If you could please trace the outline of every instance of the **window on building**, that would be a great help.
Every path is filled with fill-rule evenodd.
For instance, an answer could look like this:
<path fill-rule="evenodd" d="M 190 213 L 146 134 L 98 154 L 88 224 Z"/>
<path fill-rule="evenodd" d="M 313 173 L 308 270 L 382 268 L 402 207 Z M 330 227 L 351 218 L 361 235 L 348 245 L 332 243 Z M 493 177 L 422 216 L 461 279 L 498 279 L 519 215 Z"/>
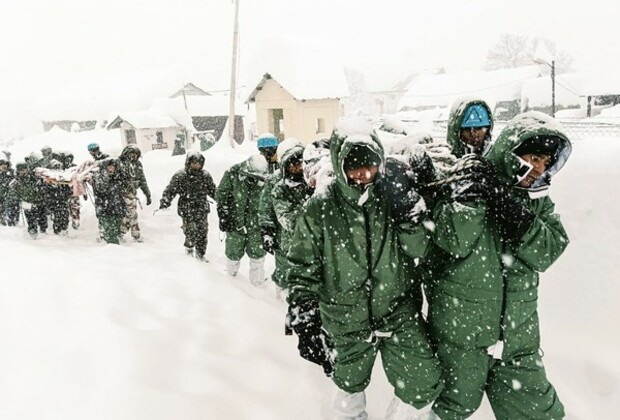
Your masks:
<path fill-rule="evenodd" d="M 284 141 L 284 118 L 283 109 L 270 109 L 269 112 L 270 117 L 269 120 L 269 131 L 277 137 L 280 141 Z"/>
<path fill-rule="evenodd" d="M 325 119 L 323 118 L 317 118 L 316 123 L 316 133 L 324 133 L 325 131 Z"/>
<path fill-rule="evenodd" d="M 163 136 L 163 132 L 161 131 L 156 131 L 156 141 L 158 144 L 162 144 L 164 141 Z"/>
<path fill-rule="evenodd" d="M 126 130 L 125 131 L 125 135 L 127 143 L 128 144 L 136 144 L 136 137 L 135 130 L 133 129 L 128 129 Z"/>

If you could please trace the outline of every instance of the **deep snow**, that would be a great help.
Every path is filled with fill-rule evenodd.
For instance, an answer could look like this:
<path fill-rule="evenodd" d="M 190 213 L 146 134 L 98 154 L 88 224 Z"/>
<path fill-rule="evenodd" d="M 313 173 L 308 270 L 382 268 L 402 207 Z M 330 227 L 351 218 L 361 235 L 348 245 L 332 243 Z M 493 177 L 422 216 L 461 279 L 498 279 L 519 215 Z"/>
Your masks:
<path fill-rule="evenodd" d="M 168 151 L 149 152 L 142 158 L 155 203 L 138 211 L 145 242 L 140 244 L 129 241 L 119 246 L 96 243 L 96 222 L 91 202 L 83 203 L 82 227 L 65 238 L 45 234 L 35 241 L 28 238 L 22 225 L 17 228 L 0 227 L 1 279 L 0 286 L 0 419 L 116 420 L 281 419 L 323 419 L 333 386 L 318 368 L 297 356 L 296 338 L 283 335 L 285 303 L 277 299 L 271 282 L 258 289 L 249 284 L 247 258 L 236 278 L 227 277 L 224 268 L 224 248 L 215 212 L 211 212 L 207 265 L 183 255 L 182 234 L 176 208 L 153 215 L 162 191 L 173 172 L 183 167 L 184 156 L 170 157 Z M 542 275 L 539 301 L 543 346 L 548 373 L 567 409 L 569 420 L 616 419 L 620 410 L 620 339 L 616 333 L 620 319 L 617 239 L 620 233 L 616 219 L 620 213 L 617 182 L 620 177 L 620 138 L 595 138 L 575 142 L 572 158 L 553 182 L 551 194 L 572 241 L 565 253 L 551 269 Z M 78 163 L 87 157 L 85 145 L 94 140 L 100 143 L 104 152 L 120 153 L 120 136 L 116 130 L 82 133 L 46 133 L 13 145 L 14 161 L 48 143 L 53 149 L 74 151 Z M 224 140 L 206 153 L 206 167 L 218 183 L 225 169 L 255 152 L 252 143 L 231 151 Z M 367 395 L 370 419 L 381 419 L 392 395 L 378 360 Z M 487 402 L 471 419 L 493 419 Z M 267 259 L 268 271 L 273 267 L 273 259 Z"/>

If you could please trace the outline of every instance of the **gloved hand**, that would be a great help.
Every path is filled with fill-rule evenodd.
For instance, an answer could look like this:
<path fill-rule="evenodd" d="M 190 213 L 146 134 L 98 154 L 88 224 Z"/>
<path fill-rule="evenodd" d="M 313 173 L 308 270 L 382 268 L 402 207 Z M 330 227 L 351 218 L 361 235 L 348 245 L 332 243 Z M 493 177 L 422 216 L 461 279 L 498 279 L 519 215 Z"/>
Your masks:
<path fill-rule="evenodd" d="M 516 197 L 512 195 L 509 187 L 500 188 L 504 193 L 498 193 L 491 199 L 487 201 L 487 214 L 497 228 L 501 238 L 507 243 L 512 244 L 518 243 L 529 229 L 535 220 L 535 216 L 534 212 Z"/>
<path fill-rule="evenodd" d="M 167 201 L 162 198 L 160 201 L 160 205 L 159 208 L 160 210 L 167 209 L 170 205 L 171 203 Z"/>
<path fill-rule="evenodd" d="M 220 215 L 219 222 L 219 228 L 221 232 L 230 232 L 235 230 L 227 216 Z"/>
<path fill-rule="evenodd" d="M 279 250 L 279 245 L 276 239 L 276 233 L 274 228 L 266 226 L 261 226 L 261 230 L 262 244 L 264 250 L 270 254 L 274 254 L 275 250 Z"/>
<path fill-rule="evenodd" d="M 297 304 L 291 304 L 289 307 L 289 315 L 287 318 L 291 323 L 290 327 L 294 330 L 299 339 L 298 348 L 301 357 L 322 367 L 326 375 L 330 377 L 333 372 L 333 345 L 329 336 L 321 327 L 322 325 L 317 302 L 308 300 Z"/>
<path fill-rule="evenodd" d="M 152 204 L 152 200 L 150 195 L 148 196 L 146 196 L 146 205 L 148 206 Z"/>

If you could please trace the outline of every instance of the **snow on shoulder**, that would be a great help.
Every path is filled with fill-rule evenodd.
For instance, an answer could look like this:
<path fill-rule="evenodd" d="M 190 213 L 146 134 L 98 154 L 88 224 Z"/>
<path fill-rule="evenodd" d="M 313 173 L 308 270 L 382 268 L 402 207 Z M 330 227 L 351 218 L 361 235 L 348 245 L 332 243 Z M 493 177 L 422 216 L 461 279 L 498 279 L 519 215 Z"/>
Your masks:
<path fill-rule="evenodd" d="M 363 118 L 350 118 L 341 121 L 336 124 L 334 131 L 339 137 L 346 138 L 348 142 L 353 142 L 368 143 L 371 136 L 375 135 L 375 132 L 370 122 Z"/>

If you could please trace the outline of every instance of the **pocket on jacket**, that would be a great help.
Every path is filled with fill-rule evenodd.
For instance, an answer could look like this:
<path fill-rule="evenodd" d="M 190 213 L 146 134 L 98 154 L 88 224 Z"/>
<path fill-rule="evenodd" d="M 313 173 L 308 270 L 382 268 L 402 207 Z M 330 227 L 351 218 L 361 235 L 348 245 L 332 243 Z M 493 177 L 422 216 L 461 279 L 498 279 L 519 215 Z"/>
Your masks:
<path fill-rule="evenodd" d="M 436 294 L 429 309 L 429 329 L 433 341 L 447 341 L 460 347 L 469 348 L 488 346 L 497 340 L 499 332 L 499 313 L 495 314 L 496 303 L 492 301 L 474 301 L 451 295 L 442 290 Z"/>

